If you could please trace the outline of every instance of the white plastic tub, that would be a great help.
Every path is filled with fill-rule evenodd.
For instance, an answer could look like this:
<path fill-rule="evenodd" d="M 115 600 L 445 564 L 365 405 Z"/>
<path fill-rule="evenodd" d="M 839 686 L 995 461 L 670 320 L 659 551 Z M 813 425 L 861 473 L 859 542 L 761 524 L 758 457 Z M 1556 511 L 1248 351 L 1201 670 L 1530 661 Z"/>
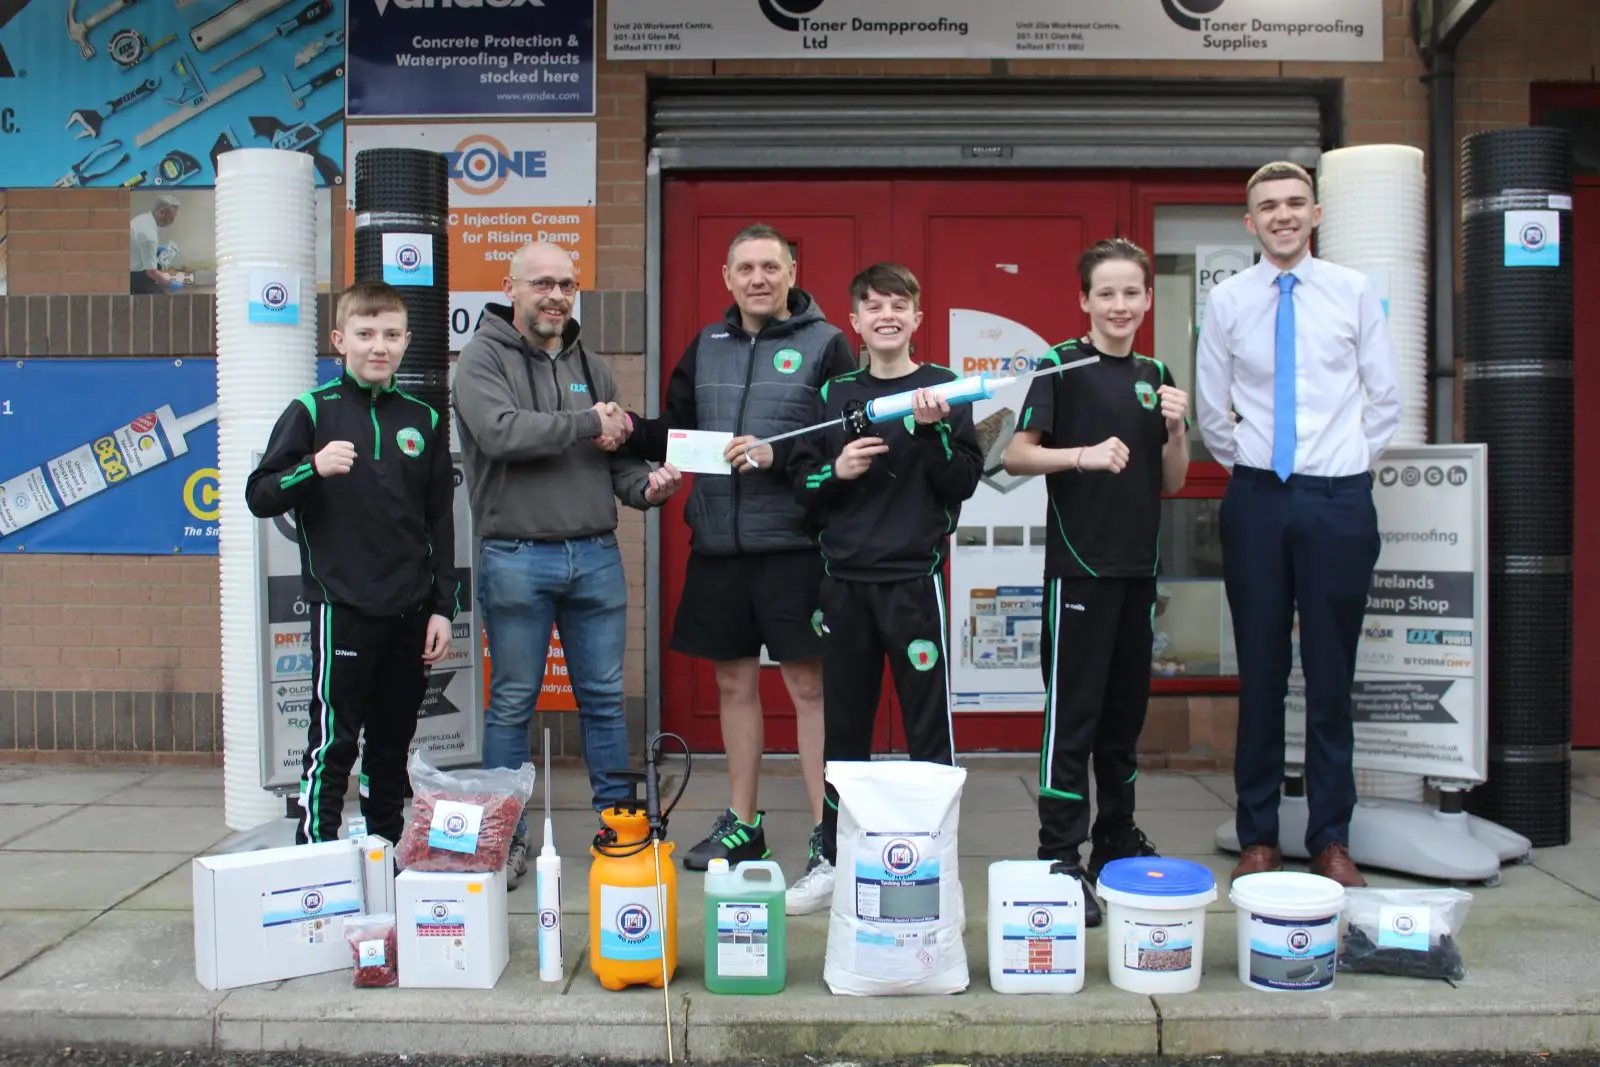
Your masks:
<path fill-rule="evenodd" d="M 1001 994 L 1075 994 L 1083 988 L 1085 959 L 1082 883 L 1072 874 L 1051 874 L 1052 861 L 996 861 L 989 866 L 988 949 L 991 987 Z"/>
<path fill-rule="evenodd" d="M 1192 992 L 1198 987 L 1202 975 L 1206 906 L 1217 899 L 1216 880 L 1208 868 L 1188 860 L 1153 857 L 1112 861 L 1102 869 L 1096 891 L 1105 905 L 1109 978 L 1116 988 L 1143 994 Z"/>
<path fill-rule="evenodd" d="M 1345 902 L 1345 889 L 1332 879 L 1308 873 L 1288 872 L 1266 872 L 1241 877 L 1232 883 L 1229 900 L 1237 907 L 1237 946 L 1239 979 L 1250 988 L 1272 992 L 1317 992 L 1332 988 L 1336 970 L 1341 915 Z"/>

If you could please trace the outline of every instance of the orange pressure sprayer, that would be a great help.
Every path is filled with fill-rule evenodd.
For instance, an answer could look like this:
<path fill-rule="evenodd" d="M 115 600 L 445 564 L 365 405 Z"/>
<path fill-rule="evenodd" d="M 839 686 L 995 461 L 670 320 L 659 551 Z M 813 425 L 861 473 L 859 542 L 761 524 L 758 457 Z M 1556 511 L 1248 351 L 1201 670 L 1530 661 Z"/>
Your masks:
<path fill-rule="evenodd" d="M 671 857 L 673 845 L 665 840 L 668 817 L 687 786 L 692 762 L 687 744 L 677 734 L 663 733 L 652 738 L 646 750 L 646 769 L 612 772 L 633 783 L 632 796 L 600 813 L 605 828 L 595 836 L 590 850 L 594 858 L 589 877 L 591 968 L 604 988 L 617 991 L 637 984 L 662 988 L 667 1009 L 668 1062 L 673 1062 L 673 1052 L 668 985 L 677 965 L 677 873 Z M 663 812 L 660 800 L 658 764 L 660 742 L 671 737 L 682 749 L 685 761 L 683 778 L 671 802 Z M 637 795 L 639 783 L 646 787 L 642 807 Z"/>

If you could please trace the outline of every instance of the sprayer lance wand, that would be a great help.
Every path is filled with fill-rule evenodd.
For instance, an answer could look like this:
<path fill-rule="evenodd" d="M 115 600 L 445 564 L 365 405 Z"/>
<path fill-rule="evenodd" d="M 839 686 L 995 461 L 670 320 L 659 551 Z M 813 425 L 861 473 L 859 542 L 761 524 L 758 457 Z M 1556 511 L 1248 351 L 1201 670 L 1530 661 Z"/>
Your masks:
<path fill-rule="evenodd" d="M 668 925 L 666 921 L 667 906 L 665 888 L 661 878 L 660 842 L 666 828 L 661 809 L 658 766 L 656 760 L 654 739 L 645 749 L 645 768 L 646 812 L 654 860 L 657 903 L 657 926 L 661 933 L 661 960 L 663 984 L 664 1016 L 667 1038 L 668 1064 L 674 1063 L 669 987 L 670 979 L 667 958 Z"/>
<path fill-rule="evenodd" d="M 871 424 L 879 424 L 901 418 L 913 411 L 917 389 L 876 398 L 866 404 L 849 409 L 839 418 L 765 438 L 745 447 L 746 456 L 755 447 L 837 426 L 842 426 L 848 435 L 864 436 Z M 1020 383 L 1099 362 L 1098 354 L 1014 376 L 993 377 L 986 373 L 958 379 L 925 389 L 927 393 L 954 406 L 992 398 L 1000 391 Z"/>

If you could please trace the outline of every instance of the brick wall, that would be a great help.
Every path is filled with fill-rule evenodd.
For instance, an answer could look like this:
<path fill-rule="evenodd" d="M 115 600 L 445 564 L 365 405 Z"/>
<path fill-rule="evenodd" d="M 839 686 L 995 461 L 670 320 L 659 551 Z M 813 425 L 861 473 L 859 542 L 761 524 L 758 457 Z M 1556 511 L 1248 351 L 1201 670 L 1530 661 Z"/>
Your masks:
<path fill-rule="evenodd" d="M 220 677 L 215 558 L 23 557 L 0 556 L 0 753 L 17 758 L 220 759 Z M 1376 65 L 1252 62 L 895 61 L 599 63 L 598 146 L 598 294 L 587 295 L 582 313 L 596 351 L 610 359 L 627 404 L 644 405 L 645 84 L 647 76 L 869 76 L 1340 78 L 1344 83 L 1345 142 L 1427 144 L 1427 100 L 1423 67 L 1411 40 L 1407 0 L 1386 0 L 1386 60 Z M 128 193 L 121 190 L 11 190 L 4 198 L 9 234 L 9 298 L 0 299 L 0 356 L 33 358 L 84 355 L 209 355 L 212 303 L 205 296 L 126 297 Z M 1600 7 L 1589 0 L 1500 0 L 1463 43 L 1458 64 L 1458 138 L 1477 130 L 1527 122 L 1529 80 L 1595 80 L 1600 51 Z M 1235 712 L 1230 698 L 1156 698 L 1142 747 L 1150 761 L 1192 765 L 1229 756 Z M 620 532 L 632 592 L 625 683 L 635 719 L 644 693 L 643 518 L 625 510 Z M 550 716 L 564 753 L 576 752 L 573 716 Z M 333 277 L 343 277 L 344 234 L 335 230 Z M 164 591 L 158 602 L 146 592 L 153 584 Z"/>

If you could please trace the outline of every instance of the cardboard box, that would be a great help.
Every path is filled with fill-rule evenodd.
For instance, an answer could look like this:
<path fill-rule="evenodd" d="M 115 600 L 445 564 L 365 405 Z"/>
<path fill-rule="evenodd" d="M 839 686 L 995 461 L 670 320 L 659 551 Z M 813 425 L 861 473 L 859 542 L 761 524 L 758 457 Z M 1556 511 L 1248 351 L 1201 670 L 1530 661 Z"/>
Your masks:
<path fill-rule="evenodd" d="M 343 934 L 344 916 L 361 914 L 364 894 L 361 852 L 351 841 L 337 841 L 197 858 L 192 862 L 195 963 L 197 980 L 207 989 L 218 990 L 288 979 L 353 967 L 353 956 Z"/>
<path fill-rule="evenodd" d="M 505 872 L 463 874 L 406 871 L 396 879 L 396 911 L 398 931 L 399 983 L 401 987 L 493 989 L 509 960 L 509 936 Z"/>

